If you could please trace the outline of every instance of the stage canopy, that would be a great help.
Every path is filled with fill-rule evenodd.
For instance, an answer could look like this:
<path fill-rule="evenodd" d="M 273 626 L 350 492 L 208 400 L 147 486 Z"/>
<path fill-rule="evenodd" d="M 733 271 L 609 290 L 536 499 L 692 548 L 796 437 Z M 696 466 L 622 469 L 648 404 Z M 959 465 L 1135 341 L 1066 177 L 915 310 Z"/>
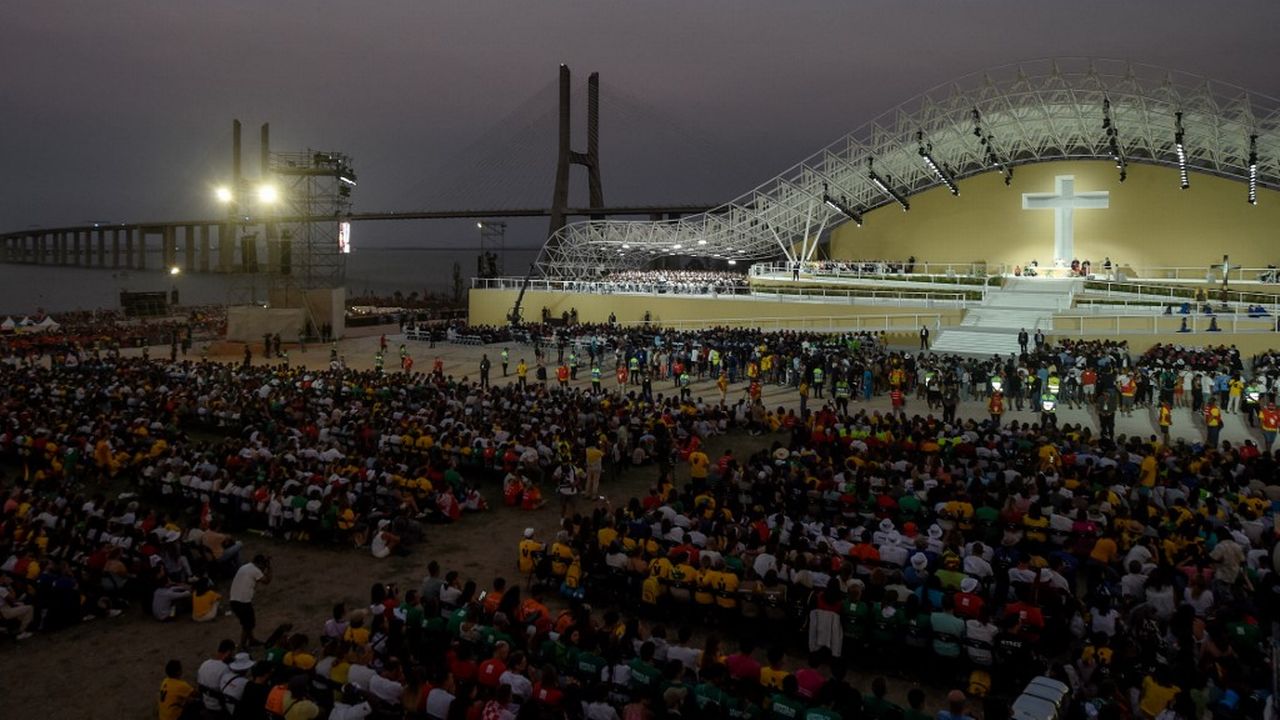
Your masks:
<path fill-rule="evenodd" d="M 932 89 L 892 109 L 749 192 L 706 213 L 669 221 L 588 221 L 570 224 L 547 240 L 536 264 L 543 275 L 553 278 L 590 278 L 621 270 L 644 268 L 663 256 L 683 256 L 746 264 L 764 259 L 801 260 L 812 258 L 825 232 L 844 222 L 861 222 L 864 212 L 890 203 L 908 207 L 912 195 L 940 185 L 962 193 L 961 179 L 985 172 L 1002 173 L 1007 181 L 1019 165 L 1065 159 L 1109 159 L 1121 173 L 1131 163 L 1154 164 L 1241 180 L 1252 199 L 1256 187 L 1280 188 L 1280 100 L 1191 74 L 1122 61 L 1069 58 L 1036 61 L 973 73 Z"/>

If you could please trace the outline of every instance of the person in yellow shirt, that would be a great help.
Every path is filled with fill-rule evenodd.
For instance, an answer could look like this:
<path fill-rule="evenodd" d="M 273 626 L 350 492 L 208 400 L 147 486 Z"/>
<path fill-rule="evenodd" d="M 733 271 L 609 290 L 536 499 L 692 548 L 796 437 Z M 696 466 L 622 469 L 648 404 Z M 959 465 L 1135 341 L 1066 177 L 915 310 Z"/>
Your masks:
<path fill-rule="evenodd" d="M 700 447 L 689 454 L 690 477 L 696 483 L 702 481 L 704 483 L 708 476 L 710 464 L 710 460 L 706 453 Z"/>
<path fill-rule="evenodd" d="M 1139 704 L 1139 709 L 1145 718 L 1152 719 L 1161 714 L 1173 701 L 1181 691 L 1180 687 L 1172 683 L 1166 676 L 1168 672 L 1166 667 L 1157 668 L 1156 674 L 1146 676 L 1142 682 Z"/>
<path fill-rule="evenodd" d="M 715 603 L 715 592 L 721 581 L 721 573 L 712 567 L 711 558 L 703 556 L 701 562 L 702 567 L 694 597 L 695 602 L 701 607 L 708 608 Z"/>
<path fill-rule="evenodd" d="M 603 466 L 604 451 L 597 445 L 590 445 L 585 452 L 586 480 L 585 493 L 590 497 L 598 495 Z"/>
<path fill-rule="evenodd" d="M 518 546 L 518 568 L 520 573 L 527 576 L 533 573 L 539 558 L 545 550 L 545 545 L 533 539 L 534 533 L 534 528 L 526 528 L 523 537 Z"/>
<path fill-rule="evenodd" d="M 183 669 L 181 662 L 175 659 L 167 662 L 165 668 L 165 677 L 162 682 L 157 705 L 158 720 L 179 720 L 182 716 L 187 705 L 198 697 L 194 686 L 182 679 Z"/>
<path fill-rule="evenodd" d="M 619 535 L 612 517 L 607 517 L 604 525 L 597 533 L 597 541 L 600 548 L 608 548 L 612 543 L 618 539 Z"/>
<path fill-rule="evenodd" d="M 1154 453 L 1148 453 L 1143 459 L 1140 465 L 1140 476 L 1139 481 L 1141 486 L 1149 488 L 1154 487 L 1157 477 L 1158 470 L 1157 461 Z"/>
<path fill-rule="evenodd" d="M 289 641 L 289 651 L 283 656 L 282 663 L 285 667 L 294 668 L 305 671 L 311 671 L 315 666 L 317 661 L 314 655 L 307 650 L 308 640 L 306 634 L 298 633 L 292 636 Z"/>
<path fill-rule="evenodd" d="M 217 618 L 219 609 L 219 602 L 222 596 L 214 590 L 210 582 L 206 579 L 202 579 L 196 585 L 195 592 L 192 596 L 192 614 L 194 622 L 207 622 Z"/>

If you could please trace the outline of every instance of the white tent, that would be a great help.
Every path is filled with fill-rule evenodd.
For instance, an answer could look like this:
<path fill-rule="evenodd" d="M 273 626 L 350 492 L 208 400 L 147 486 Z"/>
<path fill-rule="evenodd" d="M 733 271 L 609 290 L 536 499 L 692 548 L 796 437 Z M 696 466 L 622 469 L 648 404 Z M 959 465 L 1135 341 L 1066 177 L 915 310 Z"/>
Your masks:
<path fill-rule="evenodd" d="M 29 317 L 25 317 L 17 324 L 21 327 L 30 327 L 35 324 Z"/>
<path fill-rule="evenodd" d="M 60 328 L 60 324 L 47 315 L 44 319 L 35 325 L 35 329 L 39 331 L 48 332 L 56 331 Z"/>
<path fill-rule="evenodd" d="M 6 331 L 6 332 L 15 330 L 18 324 L 10 317 L 6 317 L 4 321 L 0 323 L 0 331 Z"/>

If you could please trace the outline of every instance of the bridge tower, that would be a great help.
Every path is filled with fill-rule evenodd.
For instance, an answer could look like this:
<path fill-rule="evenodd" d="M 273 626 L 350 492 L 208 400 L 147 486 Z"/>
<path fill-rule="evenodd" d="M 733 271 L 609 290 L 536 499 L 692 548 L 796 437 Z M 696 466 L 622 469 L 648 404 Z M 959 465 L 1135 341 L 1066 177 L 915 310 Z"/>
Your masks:
<path fill-rule="evenodd" d="M 571 148 L 570 68 L 562 63 L 559 68 L 559 138 L 555 187 L 550 209 L 551 215 L 548 236 L 552 235 L 565 226 L 569 204 L 569 182 L 570 166 L 574 164 L 585 166 L 588 170 L 589 208 L 594 209 L 603 208 L 604 204 L 599 159 L 599 79 L 597 71 L 592 73 L 588 77 L 587 124 L 587 149 L 585 153 L 574 152 Z M 593 215 L 592 219 L 603 219 L 602 215 Z"/>

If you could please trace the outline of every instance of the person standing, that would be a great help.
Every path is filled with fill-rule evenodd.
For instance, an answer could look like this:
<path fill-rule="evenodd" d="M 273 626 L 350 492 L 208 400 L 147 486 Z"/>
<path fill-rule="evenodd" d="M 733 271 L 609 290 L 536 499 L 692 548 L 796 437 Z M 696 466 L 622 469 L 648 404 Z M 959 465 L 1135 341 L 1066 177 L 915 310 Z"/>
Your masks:
<path fill-rule="evenodd" d="M 927 327 L 922 325 L 919 332 L 920 342 L 920 350 L 928 350 L 929 344 L 930 331 Z"/>
<path fill-rule="evenodd" d="M 1170 429 L 1172 422 L 1172 417 L 1171 408 L 1169 402 L 1165 401 L 1160 404 L 1158 419 L 1162 440 L 1167 447 L 1170 442 Z"/>
<path fill-rule="evenodd" d="M 1004 409 L 1003 394 L 998 390 L 994 390 L 991 394 L 988 403 L 988 411 L 993 426 L 999 428 Z"/>
<path fill-rule="evenodd" d="M 1207 401 L 1203 414 L 1207 432 L 1207 442 L 1210 447 L 1216 448 L 1218 444 L 1222 425 L 1222 414 L 1217 402 L 1216 398 L 1210 397 Z"/>
<path fill-rule="evenodd" d="M 261 643 L 253 637 L 256 621 L 253 602 L 257 586 L 269 584 L 272 578 L 271 564 L 267 556 L 259 554 L 252 561 L 241 566 L 235 574 L 229 593 L 230 608 L 241 624 L 242 633 L 240 647 L 245 649 Z"/>
<path fill-rule="evenodd" d="M 480 387 L 486 390 L 489 386 L 489 373 L 491 365 L 487 353 L 483 354 L 479 365 L 480 377 Z"/>
<path fill-rule="evenodd" d="M 1097 405 L 1101 439 L 1114 439 L 1115 416 L 1117 405 L 1116 390 L 1112 387 L 1107 387 L 1099 391 Z"/>
<path fill-rule="evenodd" d="M 501 353 L 501 360 L 503 376 L 504 378 L 508 376 L 508 372 L 509 356 L 510 356 L 509 349 L 504 347 Z"/>
<path fill-rule="evenodd" d="M 1024 355 L 1027 353 L 1029 341 L 1029 336 L 1025 328 L 1021 328 L 1017 337 L 1020 348 L 1020 354 Z"/>
<path fill-rule="evenodd" d="M 1274 401 L 1269 401 L 1264 409 L 1259 411 L 1259 422 L 1262 431 L 1265 451 L 1270 454 L 1278 432 L 1280 429 L 1280 410 L 1278 410 Z"/>

